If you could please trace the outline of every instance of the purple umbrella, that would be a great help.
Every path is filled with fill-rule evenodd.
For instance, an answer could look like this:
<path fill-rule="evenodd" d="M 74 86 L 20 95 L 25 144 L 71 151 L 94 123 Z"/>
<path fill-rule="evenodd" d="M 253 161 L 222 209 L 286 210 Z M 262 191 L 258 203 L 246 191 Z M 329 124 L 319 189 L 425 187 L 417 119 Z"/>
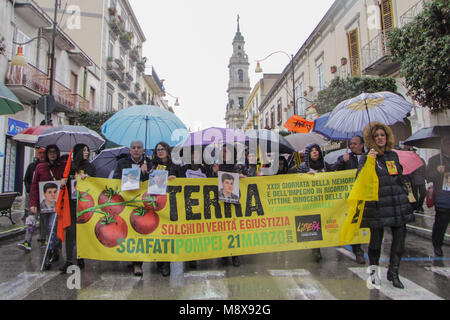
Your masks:
<path fill-rule="evenodd" d="M 233 129 L 214 127 L 212 127 L 201 131 L 191 133 L 189 137 L 181 145 L 181 147 L 199 146 L 216 145 L 230 144 L 239 143 L 244 143 L 249 140 L 244 132 L 238 129 Z"/>

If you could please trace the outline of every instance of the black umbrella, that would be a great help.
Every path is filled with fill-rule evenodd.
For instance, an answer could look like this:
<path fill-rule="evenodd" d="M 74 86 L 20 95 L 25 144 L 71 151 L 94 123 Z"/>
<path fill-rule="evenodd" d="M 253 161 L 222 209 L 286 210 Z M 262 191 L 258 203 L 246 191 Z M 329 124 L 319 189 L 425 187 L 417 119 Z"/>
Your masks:
<path fill-rule="evenodd" d="M 277 133 L 269 130 L 263 129 L 257 130 L 249 130 L 245 132 L 249 139 L 246 143 L 251 147 L 256 142 L 259 147 L 268 152 L 273 152 L 277 151 L 281 154 L 291 154 L 296 151 L 293 145 L 285 138 Z M 274 149 L 276 150 L 272 150 L 272 146 Z"/>
<path fill-rule="evenodd" d="M 129 154 L 129 147 L 117 147 L 119 148 L 106 149 L 102 151 L 93 159 L 92 163 L 96 169 L 96 176 L 102 178 L 109 178 L 110 173 L 115 169 L 117 163 L 121 156 Z"/>
<path fill-rule="evenodd" d="M 405 141 L 404 142 L 405 145 L 421 148 L 440 149 L 441 145 L 441 137 L 443 136 L 450 135 L 450 126 L 432 126 L 434 127 L 424 128 L 420 129 Z"/>

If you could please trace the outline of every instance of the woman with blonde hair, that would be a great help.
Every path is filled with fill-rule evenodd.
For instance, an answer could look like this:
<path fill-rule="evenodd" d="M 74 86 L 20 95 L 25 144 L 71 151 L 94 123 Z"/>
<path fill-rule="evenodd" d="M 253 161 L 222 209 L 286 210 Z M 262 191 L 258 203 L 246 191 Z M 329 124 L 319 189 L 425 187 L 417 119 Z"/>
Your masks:
<path fill-rule="evenodd" d="M 379 200 L 366 202 L 361 225 L 361 228 L 370 228 L 371 236 L 368 251 L 369 260 L 371 267 L 371 280 L 373 284 L 380 285 L 381 281 L 378 277 L 377 272 L 383 239 L 385 227 L 390 227 L 392 234 L 392 241 L 391 245 L 389 266 L 387 274 L 387 279 L 392 282 L 394 287 L 403 289 L 404 287 L 399 278 L 399 266 L 404 250 L 406 231 L 406 224 L 414 221 L 414 217 L 413 210 L 408 199 L 408 192 L 404 183 L 402 174 L 403 169 L 399 161 L 398 155 L 392 150 L 395 143 L 395 138 L 391 130 L 387 125 L 377 122 L 372 122 L 363 131 L 365 143 L 369 151 L 368 155 L 363 155 L 359 162 L 358 173 L 364 165 L 368 156 L 373 157 L 376 162 L 375 168 L 379 179 Z"/>

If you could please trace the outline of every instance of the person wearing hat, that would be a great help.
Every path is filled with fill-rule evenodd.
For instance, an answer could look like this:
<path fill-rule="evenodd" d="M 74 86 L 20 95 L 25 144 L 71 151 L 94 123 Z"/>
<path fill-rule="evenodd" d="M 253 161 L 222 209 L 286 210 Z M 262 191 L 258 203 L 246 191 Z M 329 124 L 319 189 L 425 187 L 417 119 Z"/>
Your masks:
<path fill-rule="evenodd" d="M 84 144 L 76 144 L 73 149 L 73 158 L 71 165 L 68 181 L 66 185 L 68 189 L 69 194 L 76 194 L 76 190 L 72 190 L 72 181 L 77 179 L 77 177 L 83 180 L 89 177 L 96 177 L 96 169 L 94 165 L 89 162 L 90 151 L 88 146 Z M 65 245 L 65 261 L 59 270 L 66 274 L 68 266 L 73 265 L 76 245 L 77 203 L 77 199 L 70 198 L 70 206 L 71 224 L 65 231 L 66 238 Z M 77 264 L 81 269 L 84 268 L 84 259 L 77 259 Z"/>
<path fill-rule="evenodd" d="M 309 144 L 305 149 L 305 155 L 304 162 L 300 166 L 298 170 L 299 173 L 315 174 L 316 173 L 323 172 L 332 171 L 332 166 L 325 161 L 320 147 L 318 144 Z M 311 250 L 315 262 L 319 263 L 322 259 L 321 251 L 320 248 L 315 248 Z"/>

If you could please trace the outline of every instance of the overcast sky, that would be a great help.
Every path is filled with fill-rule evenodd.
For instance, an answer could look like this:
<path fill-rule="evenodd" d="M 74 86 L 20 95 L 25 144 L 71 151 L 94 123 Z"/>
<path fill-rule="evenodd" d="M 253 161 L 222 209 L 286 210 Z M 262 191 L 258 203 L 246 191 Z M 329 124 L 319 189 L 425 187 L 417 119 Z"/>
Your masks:
<path fill-rule="evenodd" d="M 251 88 L 263 76 L 254 72 L 257 59 L 262 59 L 274 51 L 282 50 L 290 54 L 295 54 L 320 21 L 335 0 L 318 0 L 314 1 L 296 0 L 172 0 L 157 1 L 129 0 L 147 39 L 143 49 L 143 55 L 147 57 L 148 64 L 154 67 L 160 79 L 165 79 L 164 86 L 169 93 L 180 98 L 180 106 L 175 108 L 176 115 L 193 131 L 204 129 L 212 126 L 225 127 L 225 111 L 227 102 L 228 70 L 229 59 L 232 54 L 232 42 L 237 29 L 237 15 L 240 14 L 240 28 L 245 40 L 245 49 L 250 62 L 249 73 Z M 290 61 L 286 55 L 277 54 L 264 61 L 261 65 L 265 73 L 280 73 Z M 175 100 L 168 96 L 171 106 Z"/>

